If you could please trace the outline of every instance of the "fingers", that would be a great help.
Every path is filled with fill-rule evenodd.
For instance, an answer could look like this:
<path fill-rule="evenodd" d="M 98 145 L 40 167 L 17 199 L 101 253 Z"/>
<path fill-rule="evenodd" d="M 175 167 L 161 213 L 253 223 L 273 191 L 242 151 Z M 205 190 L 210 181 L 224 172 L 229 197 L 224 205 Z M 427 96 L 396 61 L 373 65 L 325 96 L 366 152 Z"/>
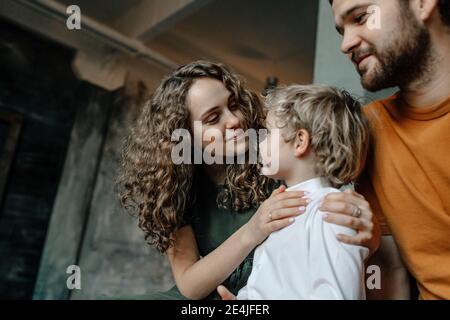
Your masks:
<path fill-rule="evenodd" d="M 361 208 L 361 214 L 360 219 L 368 220 L 372 220 L 372 213 L 370 207 L 366 201 L 354 196 L 346 194 L 352 197 L 351 199 L 339 197 L 329 198 L 325 198 L 320 207 L 318 208 L 322 211 L 326 211 L 328 212 L 341 214 L 351 216 L 353 215 L 356 208 Z"/>
<path fill-rule="evenodd" d="M 282 185 L 276 189 L 272 191 L 271 196 L 271 197 L 276 195 L 279 194 L 283 193 L 285 191 L 286 187 L 285 185 Z"/>
<path fill-rule="evenodd" d="M 371 221 L 367 222 L 366 220 L 345 215 L 341 214 L 326 213 L 323 218 L 326 222 L 327 222 L 346 227 L 356 230 L 369 230 L 370 228 L 369 224 L 373 224 L 372 223 Z"/>
<path fill-rule="evenodd" d="M 285 192 L 277 194 L 270 200 L 273 202 L 275 202 L 287 199 L 296 198 L 301 198 L 306 196 L 307 194 L 306 192 L 302 191 L 287 191 L 289 192 Z"/>
<path fill-rule="evenodd" d="M 275 211 L 279 209 L 297 207 L 297 208 L 302 207 L 300 206 L 306 207 L 310 201 L 309 199 L 305 198 L 301 198 L 295 197 L 297 198 L 285 199 L 281 200 L 273 203 L 270 207 L 271 211 Z"/>
<path fill-rule="evenodd" d="M 355 196 L 365 200 L 364 196 L 358 193 L 351 189 L 348 189 L 344 191 L 344 192 Z"/>
<path fill-rule="evenodd" d="M 294 222 L 295 220 L 295 219 L 291 217 L 289 218 L 281 219 L 273 221 L 268 224 L 269 231 L 272 232 L 282 229 L 288 226 Z"/>
<path fill-rule="evenodd" d="M 271 211 L 271 216 L 272 220 L 284 219 L 285 218 L 290 217 L 297 216 L 304 213 L 306 209 L 306 205 L 297 205 L 299 206 L 295 206 L 287 208 L 283 208 Z"/>
<path fill-rule="evenodd" d="M 236 296 L 233 295 L 225 286 L 221 285 L 217 287 L 217 290 L 223 301 L 224 300 L 236 300 Z"/>
<path fill-rule="evenodd" d="M 359 233 L 355 236 L 351 236 L 343 234 L 339 234 L 337 235 L 337 239 L 342 242 L 347 244 L 365 246 L 371 241 L 372 237 L 370 233 L 362 232 L 363 233 Z"/>
<path fill-rule="evenodd" d="M 354 205 L 366 210 L 370 209 L 370 207 L 368 203 L 363 196 L 360 195 L 355 193 L 351 193 L 346 191 L 347 192 L 341 192 L 331 193 L 327 195 L 324 199 L 323 204 L 331 203 L 336 201 L 343 202 Z M 342 213 L 351 214 L 353 211 L 354 207 L 352 207 L 350 212 L 339 212 Z"/>

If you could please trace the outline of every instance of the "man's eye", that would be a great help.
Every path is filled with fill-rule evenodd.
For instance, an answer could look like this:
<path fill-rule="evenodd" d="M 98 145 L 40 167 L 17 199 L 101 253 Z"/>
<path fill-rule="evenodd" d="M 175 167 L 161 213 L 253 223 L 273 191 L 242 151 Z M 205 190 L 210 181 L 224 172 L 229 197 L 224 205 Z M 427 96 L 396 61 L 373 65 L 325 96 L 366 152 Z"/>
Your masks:
<path fill-rule="evenodd" d="M 364 13 L 363 13 L 355 17 L 355 21 L 356 23 L 360 24 L 364 23 L 368 15 L 366 12 Z"/>

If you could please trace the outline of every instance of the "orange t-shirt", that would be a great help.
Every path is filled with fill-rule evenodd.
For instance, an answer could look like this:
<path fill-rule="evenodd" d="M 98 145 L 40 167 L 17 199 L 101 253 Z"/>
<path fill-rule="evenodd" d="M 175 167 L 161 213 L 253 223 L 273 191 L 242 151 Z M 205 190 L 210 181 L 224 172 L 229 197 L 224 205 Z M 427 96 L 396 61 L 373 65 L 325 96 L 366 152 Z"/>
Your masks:
<path fill-rule="evenodd" d="M 397 94 L 386 99 L 373 102 L 364 108 L 373 130 L 374 139 L 366 171 L 358 189 L 367 198 L 374 212 L 381 221 L 383 234 L 388 234 L 390 229 L 406 265 L 418 284 L 421 299 L 450 299 L 450 99 L 431 107 L 415 108 L 405 105 Z"/>

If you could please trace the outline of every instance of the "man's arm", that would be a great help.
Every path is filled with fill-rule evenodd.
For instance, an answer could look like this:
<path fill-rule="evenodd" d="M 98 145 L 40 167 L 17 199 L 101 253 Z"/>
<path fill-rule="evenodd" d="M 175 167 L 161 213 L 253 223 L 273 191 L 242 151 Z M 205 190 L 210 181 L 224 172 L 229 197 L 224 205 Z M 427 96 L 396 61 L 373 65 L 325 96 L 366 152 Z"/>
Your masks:
<path fill-rule="evenodd" d="M 379 266 L 381 273 L 381 289 L 366 289 L 367 299 L 383 299 L 387 300 L 402 299 L 410 299 L 410 285 L 408 272 L 403 262 L 393 236 L 388 235 L 382 237 L 380 247 L 376 253 L 367 261 L 367 266 L 374 265 Z"/>

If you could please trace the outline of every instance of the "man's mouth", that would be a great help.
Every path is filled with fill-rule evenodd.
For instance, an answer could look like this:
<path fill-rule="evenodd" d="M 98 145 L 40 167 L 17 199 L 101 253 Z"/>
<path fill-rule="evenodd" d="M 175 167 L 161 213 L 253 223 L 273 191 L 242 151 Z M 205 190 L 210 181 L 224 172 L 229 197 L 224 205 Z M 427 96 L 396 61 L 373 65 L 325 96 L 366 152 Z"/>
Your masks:
<path fill-rule="evenodd" d="M 361 65 L 366 59 L 367 59 L 373 55 L 372 53 L 368 53 L 366 54 L 362 54 L 352 59 L 355 64 L 356 65 L 359 70 Z"/>

